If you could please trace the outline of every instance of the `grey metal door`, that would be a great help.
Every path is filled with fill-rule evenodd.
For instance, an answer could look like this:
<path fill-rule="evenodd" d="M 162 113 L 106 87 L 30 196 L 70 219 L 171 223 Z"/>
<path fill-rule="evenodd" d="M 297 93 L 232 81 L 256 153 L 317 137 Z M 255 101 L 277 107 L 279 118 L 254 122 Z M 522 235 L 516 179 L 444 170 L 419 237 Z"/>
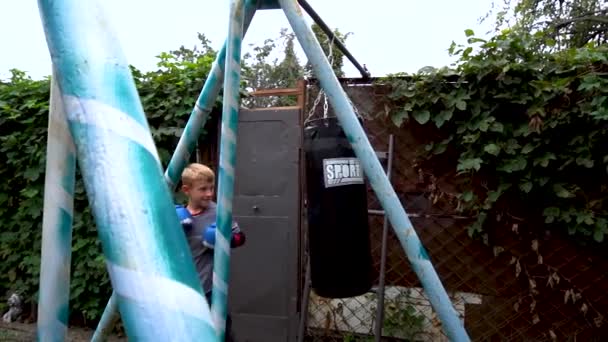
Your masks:
<path fill-rule="evenodd" d="M 298 287 L 300 200 L 299 169 L 299 154 L 301 140 L 300 109 L 279 108 L 273 109 L 240 110 L 237 145 L 237 161 L 235 173 L 234 216 L 247 235 L 246 246 L 232 251 L 229 298 L 235 335 L 239 342 L 276 342 L 295 341 L 298 316 Z"/>

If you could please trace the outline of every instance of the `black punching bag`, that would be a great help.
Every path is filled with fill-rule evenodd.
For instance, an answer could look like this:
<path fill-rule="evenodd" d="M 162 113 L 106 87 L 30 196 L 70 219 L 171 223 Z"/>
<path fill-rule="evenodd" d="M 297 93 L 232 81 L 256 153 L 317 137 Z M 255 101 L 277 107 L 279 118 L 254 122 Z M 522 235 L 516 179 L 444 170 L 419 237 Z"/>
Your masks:
<path fill-rule="evenodd" d="M 370 247 L 369 227 L 367 207 L 367 190 L 364 182 L 363 171 L 336 117 L 312 121 L 304 130 L 304 147 L 306 162 L 307 196 L 308 200 L 308 235 L 312 288 L 318 296 L 329 298 L 341 298 L 352 297 L 364 294 L 372 288 L 372 261 Z"/>

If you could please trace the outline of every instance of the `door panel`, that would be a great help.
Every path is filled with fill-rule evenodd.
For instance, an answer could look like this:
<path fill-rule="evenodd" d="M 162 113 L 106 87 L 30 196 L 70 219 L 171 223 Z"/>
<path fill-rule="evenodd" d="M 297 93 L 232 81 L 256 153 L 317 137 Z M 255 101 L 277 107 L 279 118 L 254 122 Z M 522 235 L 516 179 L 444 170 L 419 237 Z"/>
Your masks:
<path fill-rule="evenodd" d="M 237 159 L 235 173 L 234 216 L 247 235 L 246 245 L 232 252 L 230 287 L 230 303 L 234 331 L 238 341 L 265 342 L 275 342 L 295 341 L 297 321 L 299 236 L 300 195 L 299 174 L 299 159 L 301 136 L 299 109 L 282 109 L 240 110 L 237 137 Z"/>

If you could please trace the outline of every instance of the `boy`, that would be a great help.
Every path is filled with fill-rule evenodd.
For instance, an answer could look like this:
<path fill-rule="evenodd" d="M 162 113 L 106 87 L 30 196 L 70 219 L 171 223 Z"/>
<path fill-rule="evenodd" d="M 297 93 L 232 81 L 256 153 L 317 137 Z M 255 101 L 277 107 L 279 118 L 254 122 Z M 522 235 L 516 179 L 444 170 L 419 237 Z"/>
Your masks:
<path fill-rule="evenodd" d="M 199 278 L 208 302 L 211 304 L 212 278 L 213 274 L 215 229 L 212 225 L 216 224 L 216 204 L 213 199 L 215 184 L 215 173 L 208 167 L 198 163 L 194 163 L 187 166 L 182 173 L 182 191 L 188 198 L 188 203 L 185 208 L 187 219 L 182 219 L 184 215 L 178 214 L 183 225 Z M 235 248 L 243 245 L 245 241 L 245 236 L 240 230 L 237 223 L 233 221 L 231 247 Z M 231 318 L 229 314 L 226 321 L 226 341 L 234 341 L 231 330 Z M 183 207 L 176 206 L 178 211 L 184 211 Z"/>

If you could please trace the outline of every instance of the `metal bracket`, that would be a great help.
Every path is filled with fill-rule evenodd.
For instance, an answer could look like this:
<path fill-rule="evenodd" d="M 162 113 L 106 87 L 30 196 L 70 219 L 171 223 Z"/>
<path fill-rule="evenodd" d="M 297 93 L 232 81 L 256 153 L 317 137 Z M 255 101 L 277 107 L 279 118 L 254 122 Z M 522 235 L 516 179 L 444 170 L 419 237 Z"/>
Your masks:
<path fill-rule="evenodd" d="M 258 0 L 257 5 L 257 10 L 266 10 L 277 9 L 281 9 L 281 7 L 277 0 Z"/>

